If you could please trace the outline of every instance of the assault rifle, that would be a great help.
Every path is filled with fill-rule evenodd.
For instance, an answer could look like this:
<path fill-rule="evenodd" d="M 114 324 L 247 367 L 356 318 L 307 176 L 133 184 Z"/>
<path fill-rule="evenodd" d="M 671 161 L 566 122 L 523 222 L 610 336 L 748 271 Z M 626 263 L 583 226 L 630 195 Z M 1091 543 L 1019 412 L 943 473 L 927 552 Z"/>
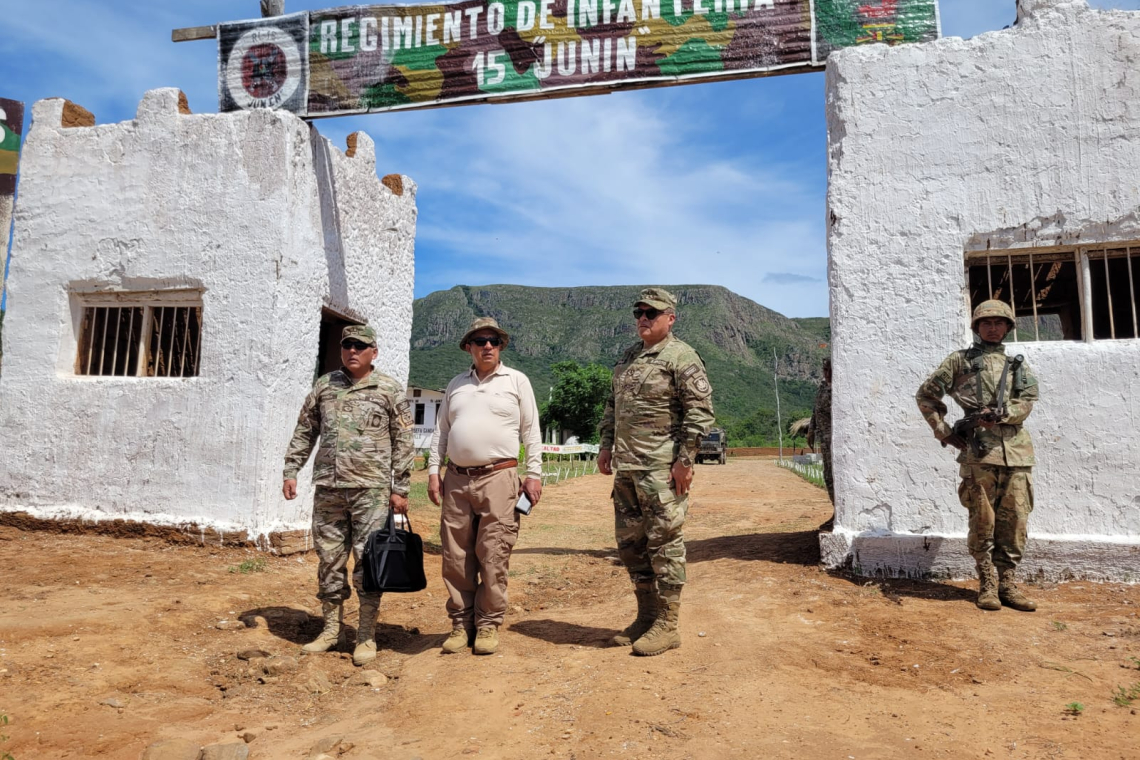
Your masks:
<path fill-rule="evenodd" d="M 950 445 L 962 450 L 968 445 L 972 446 L 976 455 L 980 457 L 985 455 L 984 445 L 976 436 L 976 430 L 984 424 L 997 424 L 1006 416 L 1006 392 L 1010 366 L 1016 372 L 1025 359 L 1021 354 L 1006 360 L 999 381 L 994 400 L 991 405 L 974 410 L 959 420 L 953 425 L 951 434 L 941 441 L 943 447 Z M 977 373 L 977 398 L 982 399 L 982 385 L 980 369 Z"/>

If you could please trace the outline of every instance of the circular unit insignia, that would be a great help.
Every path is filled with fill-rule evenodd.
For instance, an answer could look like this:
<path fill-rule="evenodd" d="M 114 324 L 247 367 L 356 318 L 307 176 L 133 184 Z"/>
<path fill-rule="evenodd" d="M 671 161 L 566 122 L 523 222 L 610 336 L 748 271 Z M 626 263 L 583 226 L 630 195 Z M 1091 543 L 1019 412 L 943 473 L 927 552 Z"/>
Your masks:
<path fill-rule="evenodd" d="M 234 45 L 230 53 L 226 69 L 227 88 L 235 103 L 242 109 L 261 108 L 273 108 L 287 102 L 302 84 L 301 52 L 297 43 L 291 36 L 277 27 L 263 26 L 246 31 Z"/>

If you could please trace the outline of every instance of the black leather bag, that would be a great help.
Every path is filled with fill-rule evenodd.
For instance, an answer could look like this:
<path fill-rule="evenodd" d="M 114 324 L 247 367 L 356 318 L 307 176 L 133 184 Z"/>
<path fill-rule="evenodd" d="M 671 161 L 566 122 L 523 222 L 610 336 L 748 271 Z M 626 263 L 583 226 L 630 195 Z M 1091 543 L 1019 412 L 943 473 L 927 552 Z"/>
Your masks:
<path fill-rule="evenodd" d="M 409 518 L 407 531 L 394 526 L 393 515 L 390 509 L 384 528 L 374 532 L 367 540 L 363 557 L 364 569 L 364 590 L 369 593 L 386 592 L 401 593 L 422 591 L 427 585 L 423 561 L 423 545 L 421 537 L 413 531 Z"/>

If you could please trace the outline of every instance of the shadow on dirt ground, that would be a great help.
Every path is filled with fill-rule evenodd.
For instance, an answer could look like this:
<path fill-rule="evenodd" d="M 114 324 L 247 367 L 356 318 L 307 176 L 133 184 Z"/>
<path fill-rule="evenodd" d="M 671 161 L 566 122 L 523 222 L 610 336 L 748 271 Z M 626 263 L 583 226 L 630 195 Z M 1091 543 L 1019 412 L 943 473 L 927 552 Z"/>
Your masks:
<path fill-rule="evenodd" d="M 966 601 L 973 602 L 976 598 L 977 594 L 973 587 L 963 588 L 938 582 L 904 579 L 869 579 L 840 572 L 827 573 L 835 579 L 866 588 L 877 588 L 884 598 L 893 601 L 899 601 L 903 597 L 926 600 L 959 602 Z"/>
<path fill-rule="evenodd" d="M 722 559 L 729 559 L 772 562 L 781 564 L 816 565 L 821 560 L 817 530 L 789 533 L 766 533 L 746 535 L 720 536 L 686 542 L 688 562 L 700 562 Z"/>
<path fill-rule="evenodd" d="M 237 618 L 248 628 L 258 627 L 257 617 L 263 618 L 271 635 L 294 644 L 303 644 L 313 640 L 322 628 L 322 618 L 311 614 L 305 610 L 282 606 L 273 606 L 250 609 L 241 613 Z"/>
<path fill-rule="evenodd" d="M 283 606 L 273 606 L 251 609 L 244 612 L 237 618 L 248 628 L 257 628 L 259 624 L 258 618 L 263 619 L 270 635 L 295 645 L 302 645 L 313 640 L 322 629 L 323 621 L 321 617 L 300 609 Z M 382 621 L 377 622 L 375 637 L 380 647 L 404 655 L 415 655 L 440 645 L 445 637 L 440 635 L 420 635 L 418 627 L 410 630 L 403 626 L 389 624 Z M 339 647 L 356 644 L 356 628 L 351 623 L 356 614 L 346 610 L 343 635 Z"/>
<path fill-rule="evenodd" d="M 601 628 L 548 619 L 520 621 L 509 626 L 510 631 L 557 645 L 573 645 L 596 648 L 606 648 L 610 646 L 609 641 L 620 629 Z"/>

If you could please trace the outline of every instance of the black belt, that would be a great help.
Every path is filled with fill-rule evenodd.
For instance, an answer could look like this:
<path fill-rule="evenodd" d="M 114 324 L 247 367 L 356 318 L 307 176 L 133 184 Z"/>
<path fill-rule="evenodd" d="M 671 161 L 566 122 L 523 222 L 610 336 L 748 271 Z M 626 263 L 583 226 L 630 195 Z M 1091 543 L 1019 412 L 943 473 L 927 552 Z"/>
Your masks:
<path fill-rule="evenodd" d="M 464 467 L 458 466 L 452 463 L 447 464 L 448 469 L 462 475 L 470 477 L 480 477 L 501 470 L 517 467 L 518 463 L 517 459 L 507 459 L 498 461 L 490 464 L 472 467 Z"/>

